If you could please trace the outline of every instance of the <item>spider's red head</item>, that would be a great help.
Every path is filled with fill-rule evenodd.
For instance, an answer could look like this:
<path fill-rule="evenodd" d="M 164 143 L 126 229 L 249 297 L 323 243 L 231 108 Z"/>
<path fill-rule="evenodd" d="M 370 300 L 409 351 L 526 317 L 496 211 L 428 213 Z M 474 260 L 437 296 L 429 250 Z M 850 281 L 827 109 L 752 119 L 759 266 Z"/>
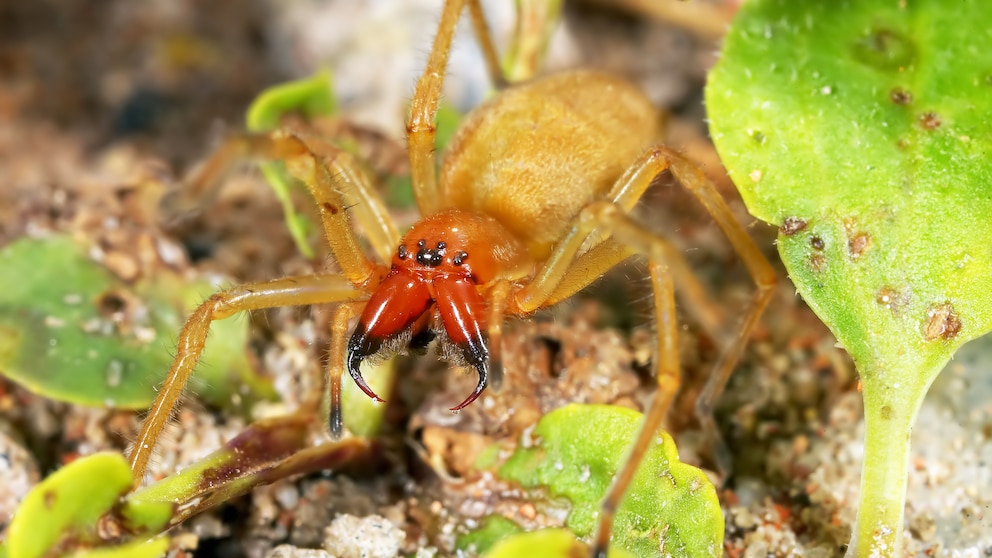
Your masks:
<path fill-rule="evenodd" d="M 359 365 L 366 358 L 377 353 L 387 345 L 406 344 L 414 348 L 425 348 L 442 328 L 447 340 L 478 373 L 480 380 L 472 394 L 451 410 L 460 410 L 475 400 L 487 386 L 489 372 L 489 354 L 486 332 L 486 304 L 478 289 L 497 277 L 517 274 L 524 248 L 492 217 L 459 210 L 446 210 L 430 216 L 417 223 L 403 238 L 392 260 L 391 270 L 373 293 L 348 344 L 347 364 L 350 374 L 360 388 L 373 399 L 382 401 L 368 386 L 360 374 Z"/>

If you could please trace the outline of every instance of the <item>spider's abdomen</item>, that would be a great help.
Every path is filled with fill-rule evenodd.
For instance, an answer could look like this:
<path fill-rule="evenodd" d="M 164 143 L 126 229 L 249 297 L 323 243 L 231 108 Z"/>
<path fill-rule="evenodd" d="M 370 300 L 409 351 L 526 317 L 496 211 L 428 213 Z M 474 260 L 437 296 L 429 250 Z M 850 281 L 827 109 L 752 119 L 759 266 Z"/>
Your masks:
<path fill-rule="evenodd" d="M 508 89 L 473 111 L 466 117 L 445 154 L 440 177 L 442 197 L 451 206 L 491 215 L 525 243 L 533 258 L 544 260 L 573 217 L 589 202 L 606 194 L 620 175 L 660 134 L 660 119 L 650 101 L 634 86 L 619 78 L 601 73 L 584 71 L 559 74 Z"/>

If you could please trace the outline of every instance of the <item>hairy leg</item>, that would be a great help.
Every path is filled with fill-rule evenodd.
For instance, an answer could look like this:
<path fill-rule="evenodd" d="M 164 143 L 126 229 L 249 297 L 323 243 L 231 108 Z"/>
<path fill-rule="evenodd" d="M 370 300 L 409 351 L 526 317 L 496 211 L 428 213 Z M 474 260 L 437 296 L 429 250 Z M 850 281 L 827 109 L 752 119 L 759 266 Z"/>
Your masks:
<path fill-rule="evenodd" d="M 675 246 L 636 223 L 617 205 L 607 202 L 596 202 L 588 208 L 594 220 L 601 228 L 612 232 L 612 238 L 646 257 L 654 290 L 655 317 L 657 325 L 656 381 L 657 387 L 654 398 L 624 466 L 618 473 L 603 502 L 595 543 L 596 555 L 605 557 L 614 515 L 637 469 L 651 445 L 680 386 L 681 376 L 678 357 L 677 328 L 674 306 L 674 288 L 680 278 L 672 263 L 682 260 Z M 766 266 L 768 274 L 754 276 L 758 287 L 730 342 L 717 362 L 706 389 L 714 393 L 720 393 L 739 358 L 745 344 L 770 298 L 775 281 L 775 274 L 748 237 L 746 241 L 763 260 L 756 265 L 760 273 L 762 263 Z M 694 176 L 684 174 L 685 168 L 680 168 L 680 179 L 694 180 Z M 729 209 L 725 215 L 714 214 L 715 219 L 730 216 Z M 719 197 L 719 204 L 726 208 L 725 202 Z M 742 253 L 742 257 L 747 262 L 746 255 Z"/>
<path fill-rule="evenodd" d="M 539 72 L 544 60 L 551 37 L 560 20 L 561 2 L 545 0 L 516 0 L 517 11 L 515 26 L 510 40 L 503 67 L 506 74 L 505 82 L 518 83 L 533 79 Z"/>
<path fill-rule="evenodd" d="M 559 300 L 589 284 L 616 263 L 636 253 L 647 258 L 655 293 L 655 309 L 658 326 L 657 391 L 631 455 L 605 498 L 596 543 L 598 552 L 605 554 L 614 512 L 655 433 L 660 426 L 681 382 L 677 356 L 666 355 L 667 347 L 677 351 L 676 330 L 669 322 L 674 319 L 669 306 L 670 284 L 677 285 L 689 311 L 711 335 L 723 342 L 724 349 L 696 407 L 704 430 L 717 447 L 718 465 L 725 469 L 727 463 L 711 413 L 712 405 L 722 392 L 759 318 L 771 297 L 777 278 L 770 264 L 734 217 L 725 201 L 695 165 L 668 148 L 656 147 L 644 154 L 621 178 L 611 192 L 612 200 L 595 202 L 586 207 L 575 219 L 569 232 L 529 285 L 511 294 L 511 304 L 516 312 L 526 313 Z M 681 184 L 698 199 L 718 224 L 744 262 L 758 287 L 740 321 L 725 342 L 719 309 L 712 301 L 679 252 L 668 242 L 633 222 L 627 214 L 657 175 L 669 170 Z M 603 239 L 580 255 L 580 251 L 594 233 Z"/>
<path fill-rule="evenodd" d="M 343 206 L 351 217 L 356 221 L 363 236 L 379 258 L 380 263 L 388 265 L 399 242 L 400 236 L 385 204 L 370 180 L 368 175 L 352 155 L 321 140 L 306 138 L 305 143 L 310 150 L 313 158 L 321 162 L 325 169 L 314 178 L 314 184 L 307 184 L 311 191 L 330 188 L 340 193 L 343 198 Z"/>
<path fill-rule="evenodd" d="M 286 278 L 238 286 L 215 294 L 205 301 L 191 314 L 179 335 L 174 361 L 151 409 L 145 419 L 129 458 L 131 469 L 136 483 L 140 484 L 157 440 L 176 407 L 177 402 L 203 351 L 212 321 L 223 319 L 241 311 L 286 306 L 315 304 L 359 299 L 367 295 L 365 291 L 354 286 L 347 278 L 340 275 L 315 275 Z"/>
<path fill-rule="evenodd" d="M 518 310 L 524 313 L 531 312 L 541 307 L 552 305 L 571 296 L 587 286 L 620 262 L 638 252 L 633 247 L 610 237 L 588 210 L 575 217 L 570 234 L 560 243 L 530 284 L 513 295 Z M 725 316 L 717 304 L 713 302 L 680 253 L 674 251 L 670 257 L 669 267 L 679 286 L 679 295 L 692 315 L 710 336 L 719 342 L 723 340 L 722 325 Z M 657 176 L 669 169 L 671 151 L 665 148 L 650 148 L 617 180 L 607 197 L 625 212 L 631 211 Z M 602 241 L 583 251 L 593 234 L 599 234 Z"/>
<path fill-rule="evenodd" d="M 329 432 L 333 440 L 339 440 L 343 435 L 343 429 L 341 395 L 342 388 L 341 383 L 343 373 L 346 368 L 346 359 L 349 321 L 357 313 L 351 304 L 342 304 L 336 310 L 332 319 L 331 328 L 331 344 L 329 350 L 328 370 L 327 374 L 328 388 L 327 393 L 329 398 L 327 412 Z"/>
<path fill-rule="evenodd" d="M 248 159 L 283 160 L 291 173 L 305 184 L 316 202 L 326 237 L 337 262 L 346 276 L 356 285 L 368 284 L 381 272 L 362 250 L 349 219 L 349 213 L 353 213 L 366 232 L 376 252 L 388 262 L 399 236 L 381 201 L 361 170 L 350 155 L 331 145 L 317 141 L 308 142 L 298 137 L 281 132 L 268 134 L 242 134 L 231 137 L 211 156 L 180 191 L 164 200 L 166 213 L 176 214 L 188 211 L 215 198 L 228 174 Z"/>
<path fill-rule="evenodd" d="M 413 192 L 422 216 L 430 215 L 442 207 L 438 186 L 435 157 L 436 118 L 453 37 L 464 5 L 467 1 L 477 38 L 482 48 L 490 74 L 498 84 L 505 82 L 479 0 L 446 0 L 435 39 L 426 68 L 418 82 L 411 102 L 410 117 L 407 124 L 407 131 Z"/>
<path fill-rule="evenodd" d="M 491 31 L 488 26 L 480 0 L 468 0 L 468 8 L 476 39 L 482 51 L 492 85 L 496 88 L 503 88 L 508 84 L 493 40 Z"/>
<path fill-rule="evenodd" d="M 503 378 L 502 345 L 502 330 L 504 317 L 506 313 L 506 308 L 511 289 L 509 282 L 501 280 L 492 287 L 488 294 L 487 334 L 489 347 L 490 363 L 490 383 L 493 389 L 499 390 L 502 384 Z"/>

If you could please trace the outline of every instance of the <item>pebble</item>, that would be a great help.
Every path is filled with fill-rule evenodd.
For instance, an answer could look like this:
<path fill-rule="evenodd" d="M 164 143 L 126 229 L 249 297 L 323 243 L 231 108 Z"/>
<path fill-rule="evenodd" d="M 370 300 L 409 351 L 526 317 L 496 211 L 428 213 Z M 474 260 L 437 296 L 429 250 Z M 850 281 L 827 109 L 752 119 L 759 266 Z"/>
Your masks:
<path fill-rule="evenodd" d="M 338 558 L 393 558 L 399 553 L 406 538 L 405 531 L 380 515 L 371 515 L 362 518 L 346 514 L 336 517 L 325 531 L 324 549 Z"/>

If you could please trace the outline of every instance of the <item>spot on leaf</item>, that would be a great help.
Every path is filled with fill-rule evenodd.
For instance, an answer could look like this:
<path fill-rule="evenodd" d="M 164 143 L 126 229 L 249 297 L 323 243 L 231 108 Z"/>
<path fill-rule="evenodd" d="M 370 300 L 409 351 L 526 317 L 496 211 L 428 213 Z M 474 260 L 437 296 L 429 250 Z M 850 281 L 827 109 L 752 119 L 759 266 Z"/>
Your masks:
<path fill-rule="evenodd" d="M 934 341 L 938 339 L 948 340 L 957 336 L 962 327 L 962 322 L 952 306 L 948 301 L 937 305 L 932 306 L 928 309 L 923 325 L 923 330 L 924 338 L 928 341 Z"/>

